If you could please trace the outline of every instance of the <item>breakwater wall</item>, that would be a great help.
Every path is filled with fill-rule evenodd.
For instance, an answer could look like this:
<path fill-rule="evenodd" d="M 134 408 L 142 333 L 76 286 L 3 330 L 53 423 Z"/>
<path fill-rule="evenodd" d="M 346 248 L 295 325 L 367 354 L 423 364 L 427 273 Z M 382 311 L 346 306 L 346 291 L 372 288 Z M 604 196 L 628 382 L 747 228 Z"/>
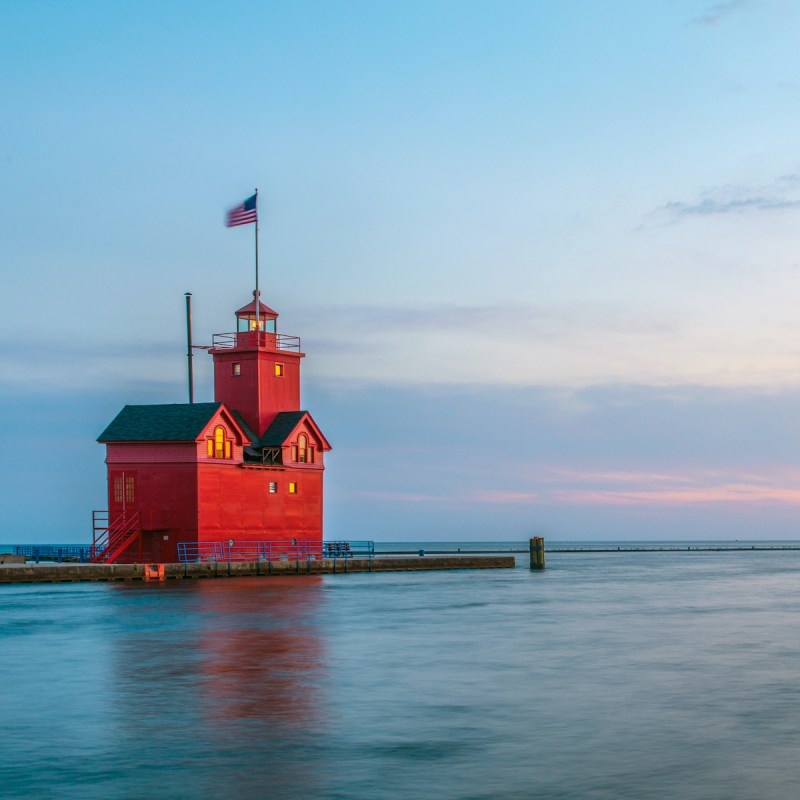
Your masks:
<path fill-rule="evenodd" d="M 349 573 L 514 568 L 515 562 L 514 556 L 471 556 L 427 557 L 403 558 L 368 558 L 264 561 L 258 562 L 226 562 L 176 563 L 163 565 L 164 580 L 225 578 L 259 576 L 263 577 L 300 574 L 340 574 Z M 136 581 L 146 581 L 144 564 L 27 564 L 23 565 L 0 566 L 0 583 L 28 583 Z"/>

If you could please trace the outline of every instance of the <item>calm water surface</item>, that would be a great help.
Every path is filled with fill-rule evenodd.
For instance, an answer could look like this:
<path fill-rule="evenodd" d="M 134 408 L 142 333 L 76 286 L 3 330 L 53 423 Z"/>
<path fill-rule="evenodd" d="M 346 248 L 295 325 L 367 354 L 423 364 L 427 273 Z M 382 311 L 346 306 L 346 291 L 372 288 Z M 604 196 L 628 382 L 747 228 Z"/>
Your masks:
<path fill-rule="evenodd" d="M 244 579 L 171 583 L 164 586 L 109 584 L 0 586 L 0 796 L 47 798 L 588 798 L 775 799 L 800 798 L 800 552 L 549 555 L 546 573 L 515 570 Z"/>

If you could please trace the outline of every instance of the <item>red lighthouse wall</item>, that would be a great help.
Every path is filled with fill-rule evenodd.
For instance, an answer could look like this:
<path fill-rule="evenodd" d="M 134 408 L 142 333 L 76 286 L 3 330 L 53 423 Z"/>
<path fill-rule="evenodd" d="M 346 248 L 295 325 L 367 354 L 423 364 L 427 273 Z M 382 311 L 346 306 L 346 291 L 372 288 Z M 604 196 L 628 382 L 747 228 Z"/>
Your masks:
<path fill-rule="evenodd" d="M 198 489 L 201 500 L 198 511 L 198 540 L 203 541 L 237 540 L 272 541 L 307 541 L 322 542 L 323 474 L 322 469 L 279 469 L 255 466 L 227 469 L 213 465 L 202 465 L 199 470 Z M 297 493 L 289 493 L 289 483 L 296 483 Z M 277 484 L 275 493 L 270 493 L 270 483 Z M 225 498 L 224 503 L 216 502 L 219 497 Z"/>
<path fill-rule="evenodd" d="M 115 496 L 113 478 L 119 474 L 134 482 L 127 504 L 127 511 L 140 511 L 142 536 L 133 544 L 120 560 L 130 562 L 148 561 L 177 562 L 177 543 L 196 541 L 198 505 L 196 447 L 193 443 L 136 443 L 110 444 L 106 445 L 109 479 L 109 513 L 111 518 L 122 511 L 121 504 Z"/>
<path fill-rule="evenodd" d="M 300 410 L 300 360 L 304 354 L 269 348 L 257 349 L 249 345 L 249 340 L 255 340 L 257 335 L 263 341 L 269 334 L 239 334 L 238 339 L 243 346 L 229 349 L 213 349 L 214 364 L 215 400 L 240 413 L 256 435 L 262 435 L 277 414 L 282 411 Z"/>

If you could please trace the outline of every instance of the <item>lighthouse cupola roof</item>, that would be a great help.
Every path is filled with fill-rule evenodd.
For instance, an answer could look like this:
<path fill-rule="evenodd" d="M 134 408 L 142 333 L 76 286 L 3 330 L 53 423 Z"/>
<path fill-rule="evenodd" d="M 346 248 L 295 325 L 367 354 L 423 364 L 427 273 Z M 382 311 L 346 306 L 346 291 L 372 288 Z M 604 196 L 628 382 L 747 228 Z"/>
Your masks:
<path fill-rule="evenodd" d="M 259 329 L 266 332 L 275 333 L 278 313 L 260 301 L 260 292 L 253 291 L 253 301 L 236 311 L 237 327 L 237 332 L 245 332 Z"/>

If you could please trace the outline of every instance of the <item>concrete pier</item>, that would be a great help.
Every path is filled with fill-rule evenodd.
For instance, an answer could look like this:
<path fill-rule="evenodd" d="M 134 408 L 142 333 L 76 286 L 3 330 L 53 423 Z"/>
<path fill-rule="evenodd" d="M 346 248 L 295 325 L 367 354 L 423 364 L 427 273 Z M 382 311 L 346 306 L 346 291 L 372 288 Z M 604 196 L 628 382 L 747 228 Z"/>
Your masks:
<path fill-rule="evenodd" d="M 229 562 L 173 563 L 164 565 L 164 580 L 170 580 L 256 576 L 276 576 L 298 574 L 335 574 L 348 573 L 513 568 L 515 564 L 514 556 L 465 556 L 431 557 L 403 558 L 363 558 L 260 562 Z M 0 583 L 35 583 L 117 581 L 145 581 L 145 564 L 38 564 L 12 565 L 0 567 Z"/>

